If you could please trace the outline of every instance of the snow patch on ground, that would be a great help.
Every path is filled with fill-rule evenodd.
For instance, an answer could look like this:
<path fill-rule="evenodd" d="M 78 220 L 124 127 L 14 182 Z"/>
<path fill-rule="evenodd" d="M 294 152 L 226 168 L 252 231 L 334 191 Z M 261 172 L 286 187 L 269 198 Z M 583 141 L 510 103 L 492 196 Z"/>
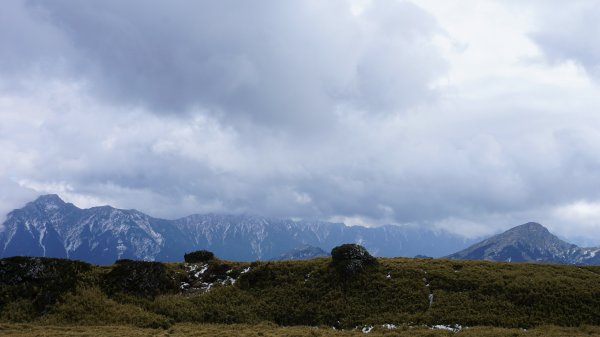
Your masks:
<path fill-rule="evenodd" d="M 462 326 L 458 324 L 453 324 L 455 325 L 434 325 L 430 328 L 433 330 L 444 330 L 454 332 L 458 332 L 462 330 Z"/>
<path fill-rule="evenodd" d="M 428 296 L 429 303 L 429 307 L 431 307 L 433 303 L 433 293 L 430 286 L 429 280 L 425 277 L 423 277 L 424 286 L 426 287 L 429 293 Z M 424 273 L 427 274 L 427 272 L 423 270 Z"/>
<path fill-rule="evenodd" d="M 367 334 L 371 332 L 372 331 L 374 327 L 371 325 L 367 325 L 369 326 L 365 326 L 360 330 L 364 333 Z"/>
<path fill-rule="evenodd" d="M 249 272 L 251 267 L 247 267 L 241 270 L 241 267 L 237 267 L 223 271 L 217 271 L 213 270 L 210 264 L 206 263 L 202 264 L 186 263 L 185 268 L 188 278 L 185 282 L 181 282 L 180 288 L 182 292 L 188 293 L 199 292 L 207 292 L 211 290 L 213 286 L 233 286 L 237 281 L 236 277 Z M 220 266 L 216 266 L 217 270 Z"/>
<path fill-rule="evenodd" d="M 201 275 L 205 273 L 208 268 L 208 265 L 206 264 L 204 265 L 203 265 L 199 271 L 194 274 L 194 277 L 199 278 L 200 276 Z"/>

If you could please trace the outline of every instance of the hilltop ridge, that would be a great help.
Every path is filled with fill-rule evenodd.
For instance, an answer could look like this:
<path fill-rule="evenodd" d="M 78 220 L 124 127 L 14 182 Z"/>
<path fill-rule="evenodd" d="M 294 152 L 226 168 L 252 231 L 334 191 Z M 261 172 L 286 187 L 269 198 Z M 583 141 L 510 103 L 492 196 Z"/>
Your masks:
<path fill-rule="evenodd" d="M 374 259 L 365 254 L 373 263 L 364 264 L 350 273 L 328 257 L 300 261 L 236 262 L 213 258 L 193 263 L 167 263 L 121 260 L 110 266 L 99 267 L 82 262 L 62 259 L 19 257 L 0 259 L 0 322 L 24 322 L 81 326 L 132 325 L 140 327 L 166 328 L 175 323 L 234 323 L 253 324 L 264 322 L 285 326 L 298 325 L 345 329 L 373 326 L 486 326 L 528 328 L 543 325 L 575 326 L 600 324 L 600 267 L 476 261 L 462 261 L 438 259 L 380 258 Z M 356 267 L 354 261 L 347 261 L 348 266 Z"/>

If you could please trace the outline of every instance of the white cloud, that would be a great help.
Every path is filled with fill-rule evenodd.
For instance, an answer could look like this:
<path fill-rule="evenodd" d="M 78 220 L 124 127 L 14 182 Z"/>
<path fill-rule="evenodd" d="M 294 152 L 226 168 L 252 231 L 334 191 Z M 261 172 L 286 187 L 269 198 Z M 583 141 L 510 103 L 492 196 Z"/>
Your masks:
<path fill-rule="evenodd" d="M 591 202 L 583 200 L 580 200 L 558 207 L 554 209 L 555 216 L 565 222 L 570 222 L 585 226 L 589 229 L 600 227 L 600 201 Z"/>

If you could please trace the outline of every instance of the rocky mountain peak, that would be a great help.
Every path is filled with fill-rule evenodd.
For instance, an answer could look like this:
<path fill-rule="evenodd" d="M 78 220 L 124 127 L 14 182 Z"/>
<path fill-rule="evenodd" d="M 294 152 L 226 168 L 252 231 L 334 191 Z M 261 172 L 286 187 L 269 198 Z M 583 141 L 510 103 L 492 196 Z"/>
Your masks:
<path fill-rule="evenodd" d="M 490 239 L 494 238 L 498 241 L 503 241 L 507 240 L 513 242 L 529 243 L 538 242 L 557 242 L 564 243 L 559 238 L 554 235 L 544 226 L 538 223 L 533 222 L 529 222 L 524 224 L 514 227 Z"/>
<path fill-rule="evenodd" d="M 42 195 L 37 198 L 33 203 L 38 204 L 53 204 L 62 205 L 67 204 L 56 194 L 45 194 L 47 195 Z"/>
<path fill-rule="evenodd" d="M 49 212 L 54 212 L 62 209 L 68 204 L 61 199 L 58 195 L 54 194 L 48 194 L 40 196 L 35 200 L 31 202 L 26 205 L 25 209 L 33 209 L 41 211 L 46 213 Z"/>
<path fill-rule="evenodd" d="M 526 234 L 530 233 L 539 234 L 551 234 L 547 228 L 540 224 L 535 222 L 529 222 L 512 228 L 507 231 L 507 233 L 517 233 Z"/>

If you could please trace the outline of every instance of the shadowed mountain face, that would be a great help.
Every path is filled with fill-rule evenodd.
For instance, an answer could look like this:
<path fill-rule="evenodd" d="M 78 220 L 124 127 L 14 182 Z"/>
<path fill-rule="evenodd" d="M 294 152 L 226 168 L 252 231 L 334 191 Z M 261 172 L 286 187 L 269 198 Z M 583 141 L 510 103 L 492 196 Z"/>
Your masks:
<path fill-rule="evenodd" d="M 273 260 L 303 260 L 315 258 L 320 257 L 326 257 L 331 255 L 322 249 L 321 248 L 308 245 L 303 245 L 288 252 L 281 255 Z"/>
<path fill-rule="evenodd" d="M 0 236 L 0 257 L 20 255 L 72 258 L 106 265 L 121 258 L 167 261 L 181 261 L 185 252 L 203 249 L 212 251 L 219 257 L 232 260 L 260 260 L 276 258 L 296 247 L 308 244 L 328 251 L 339 244 L 352 242 L 361 244 L 376 256 L 414 256 L 420 254 L 437 257 L 446 255 L 467 246 L 473 242 L 446 232 L 409 227 L 387 226 L 372 228 L 317 221 L 299 221 L 275 219 L 249 215 L 193 215 L 175 220 L 166 220 L 154 218 L 135 210 L 124 210 L 106 206 L 81 209 L 60 199 L 57 195 L 44 195 L 20 209 L 9 212 Z"/>
<path fill-rule="evenodd" d="M 600 248 L 582 248 L 564 241 L 552 234 L 543 226 L 537 223 L 530 222 L 513 228 L 503 233 L 491 237 L 457 253 L 448 256 L 448 258 L 456 259 L 479 260 L 487 260 L 513 262 L 538 262 L 572 264 L 598 264 L 600 261 L 596 255 Z"/>

